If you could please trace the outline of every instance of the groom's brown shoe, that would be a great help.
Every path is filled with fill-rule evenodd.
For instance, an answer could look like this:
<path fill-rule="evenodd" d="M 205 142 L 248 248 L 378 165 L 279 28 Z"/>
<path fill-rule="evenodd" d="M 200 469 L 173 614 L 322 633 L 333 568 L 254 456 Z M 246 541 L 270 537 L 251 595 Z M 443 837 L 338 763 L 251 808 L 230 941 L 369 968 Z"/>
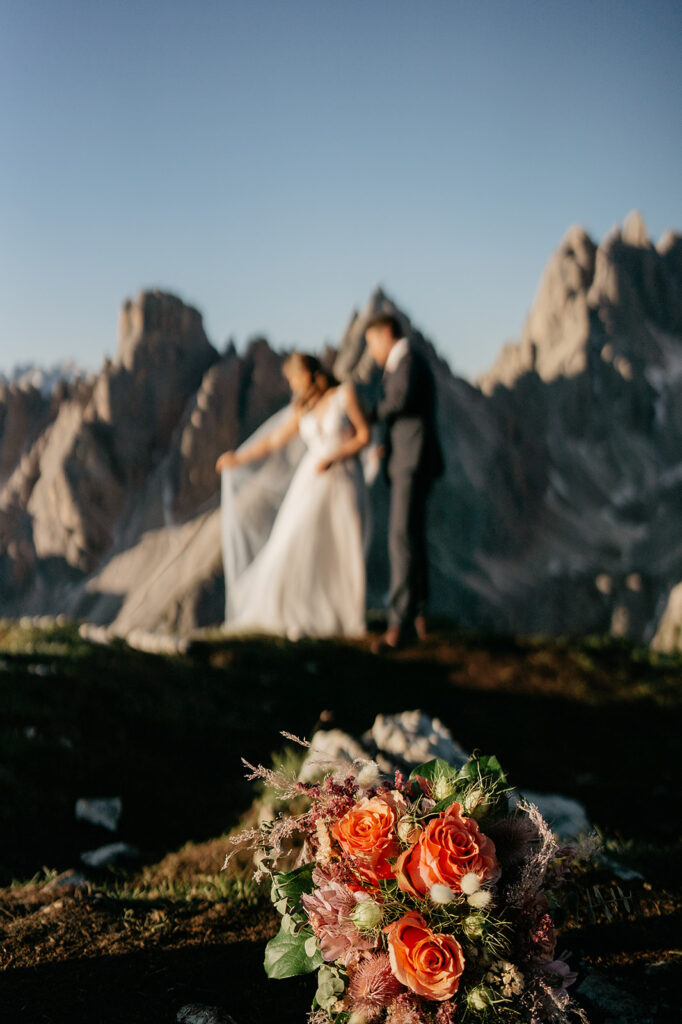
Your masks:
<path fill-rule="evenodd" d="M 400 630 L 396 627 L 391 627 L 381 636 L 372 642 L 371 649 L 372 653 L 377 654 L 384 653 L 389 651 L 398 649 L 401 645 L 401 637 Z"/>

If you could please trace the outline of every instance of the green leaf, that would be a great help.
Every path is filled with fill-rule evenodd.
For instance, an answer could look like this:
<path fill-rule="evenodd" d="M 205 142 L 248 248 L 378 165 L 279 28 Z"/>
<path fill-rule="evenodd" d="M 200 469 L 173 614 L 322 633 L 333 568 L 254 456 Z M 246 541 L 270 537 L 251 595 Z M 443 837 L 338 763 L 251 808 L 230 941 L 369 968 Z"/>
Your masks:
<path fill-rule="evenodd" d="M 412 769 L 409 778 L 412 779 L 418 776 L 422 777 L 430 781 L 451 775 L 455 775 L 456 773 L 452 766 L 443 759 L 437 758 L 422 764 Z"/>
<path fill-rule="evenodd" d="M 461 801 L 461 793 L 455 792 L 439 801 L 429 813 L 431 815 L 438 814 L 450 807 L 455 801 Z"/>
<path fill-rule="evenodd" d="M 458 781 L 474 782 L 480 779 L 490 779 L 497 783 L 503 785 L 507 784 L 506 776 L 498 760 L 494 755 L 470 759 L 460 770 L 458 776 Z"/>
<path fill-rule="evenodd" d="M 310 930 L 304 929 L 294 935 L 282 930 L 272 939 L 268 943 L 265 950 L 264 966 L 267 976 L 274 979 L 282 979 L 313 972 L 324 963 L 318 949 L 311 958 L 306 951 L 306 944 L 312 935 Z"/>

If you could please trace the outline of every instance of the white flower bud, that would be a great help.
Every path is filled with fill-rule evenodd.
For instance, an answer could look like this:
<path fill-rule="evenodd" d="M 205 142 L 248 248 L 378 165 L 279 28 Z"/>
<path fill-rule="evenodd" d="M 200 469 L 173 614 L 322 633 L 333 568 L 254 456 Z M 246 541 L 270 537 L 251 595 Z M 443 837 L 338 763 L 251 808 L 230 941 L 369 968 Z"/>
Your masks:
<path fill-rule="evenodd" d="M 430 899 L 435 903 L 441 905 L 449 904 L 455 900 L 455 894 L 451 888 L 443 884 L 437 883 L 430 888 L 429 893 Z"/>
<path fill-rule="evenodd" d="M 460 878 L 460 888 L 463 893 L 468 896 L 480 890 L 481 884 L 477 875 L 473 872 L 468 872 Z"/>
<path fill-rule="evenodd" d="M 415 842 L 420 834 L 420 830 L 415 824 L 413 820 L 408 817 L 404 817 L 399 820 L 397 827 L 398 835 L 402 842 L 407 844 L 411 844 Z"/>
<path fill-rule="evenodd" d="M 375 929 L 381 922 L 383 917 L 383 909 L 379 904 L 371 900 L 363 900 L 358 903 L 351 915 L 351 919 L 358 930 L 363 931 Z"/>
<path fill-rule="evenodd" d="M 491 901 L 491 894 L 485 890 L 481 889 L 467 897 L 468 904 L 478 910 L 483 910 L 488 907 Z"/>
<path fill-rule="evenodd" d="M 454 792 L 455 788 L 453 780 L 445 776 L 439 776 L 432 782 L 431 794 L 434 799 L 438 802 L 449 796 Z"/>
<path fill-rule="evenodd" d="M 466 814 L 471 815 L 472 811 L 480 804 L 484 797 L 484 792 L 480 787 L 476 786 L 468 791 L 465 795 L 463 801 L 463 809 Z"/>
<path fill-rule="evenodd" d="M 485 988 L 481 986 L 471 989 L 467 996 L 467 1002 L 470 1008 L 477 1011 L 481 1011 L 490 1005 L 490 1000 L 487 992 Z"/>
<path fill-rule="evenodd" d="M 354 1011 L 348 1021 L 348 1024 L 367 1024 L 367 1019 L 364 1014 L 357 1011 Z"/>
<path fill-rule="evenodd" d="M 486 919 L 480 913 L 473 913 L 464 918 L 462 922 L 462 928 L 465 934 L 468 938 L 473 940 L 478 939 L 482 936 Z"/>

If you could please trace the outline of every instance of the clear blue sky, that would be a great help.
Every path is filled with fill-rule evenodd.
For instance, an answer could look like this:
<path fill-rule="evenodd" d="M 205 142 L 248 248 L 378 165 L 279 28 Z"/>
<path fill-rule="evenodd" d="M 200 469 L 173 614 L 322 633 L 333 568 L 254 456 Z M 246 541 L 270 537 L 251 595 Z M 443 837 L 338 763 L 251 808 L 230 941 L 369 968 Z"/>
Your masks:
<path fill-rule="evenodd" d="M 95 369 L 116 350 L 118 309 L 124 298 L 153 285 L 173 291 L 202 310 L 209 338 L 221 349 L 230 334 L 241 344 L 255 332 L 265 332 L 276 346 L 319 347 L 342 332 L 350 313 L 380 281 L 464 375 L 487 367 L 504 341 L 518 336 L 544 264 L 570 223 L 582 222 L 597 239 L 634 207 L 641 209 L 654 240 L 668 227 L 682 228 L 682 4 L 665 0 L 561 0 L 294 0 L 0 0 L 0 370 L 29 358 L 46 364 L 70 356 Z"/>

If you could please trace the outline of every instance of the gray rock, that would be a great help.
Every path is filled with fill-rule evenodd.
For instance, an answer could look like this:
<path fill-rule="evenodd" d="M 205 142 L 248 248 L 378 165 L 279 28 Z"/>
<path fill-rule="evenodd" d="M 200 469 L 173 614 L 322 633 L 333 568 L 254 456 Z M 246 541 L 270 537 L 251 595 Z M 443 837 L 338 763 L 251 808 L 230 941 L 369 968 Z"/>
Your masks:
<path fill-rule="evenodd" d="M 76 801 L 75 810 L 75 816 L 77 820 L 86 821 L 94 825 L 100 826 L 112 832 L 116 832 L 122 811 L 122 801 L 120 797 L 108 797 L 104 798 L 80 798 Z"/>
<path fill-rule="evenodd" d="M 653 1024 L 654 1014 L 652 1006 L 644 1003 L 600 974 L 591 972 L 580 982 L 577 990 L 581 998 L 602 1015 L 603 1024 Z"/>
<path fill-rule="evenodd" d="M 339 729 L 317 731 L 314 735 L 311 744 L 299 774 L 300 780 L 306 782 L 312 781 L 324 773 L 325 769 L 335 763 L 346 762 L 350 765 L 355 759 L 367 759 L 368 755 L 364 746 L 348 734 Z"/>
<path fill-rule="evenodd" d="M 300 777 L 302 781 L 309 781 L 318 776 L 325 766 L 333 762 L 344 761 L 350 763 L 356 760 L 374 760 L 382 772 L 390 773 L 397 768 L 408 769 L 429 760 L 439 757 L 459 766 L 466 761 L 468 756 L 461 746 L 454 741 L 449 731 L 438 719 L 432 718 L 417 709 L 392 715 L 379 714 L 370 728 L 359 741 L 341 730 L 321 730 L 314 734 L 311 746 L 301 770 Z"/>
<path fill-rule="evenodd" d="M 449 730 L 436 718 L 432 718 L 417 709 L 392 715 L 379 714 L 370 730 L 363 737 L 363 744 L 371 751 L 375 747 L 378 754 L 398 765 L 414 766 L 436 758 L 441 758 L 452 764 L 461 765 L 467 760 L 468 755 L 459 744 L 455 742 Z"/>
<path fill-rule="evenodd" d="M 672 588 L 669 595 L 652 641 L 652 647 L 656 650 L 663 652 L 682 652 L 682 581 Z"/>
<path fill-rule="evenodd" d="M 81 853 L 80 858 L 85 865 L 92 868 L 98 868 L 111 867 L 139 859 L 139 850 L 123 841 L 104 845 L 96 849 Z"/>
<path fill-rule="evenodd" d="M 219 1008 L 198 1004 L 188 1004 L 179 1010 L 176 1018 L 177 1024 L 236 1024 L 233 1018 L 225 1011 Z"/>

